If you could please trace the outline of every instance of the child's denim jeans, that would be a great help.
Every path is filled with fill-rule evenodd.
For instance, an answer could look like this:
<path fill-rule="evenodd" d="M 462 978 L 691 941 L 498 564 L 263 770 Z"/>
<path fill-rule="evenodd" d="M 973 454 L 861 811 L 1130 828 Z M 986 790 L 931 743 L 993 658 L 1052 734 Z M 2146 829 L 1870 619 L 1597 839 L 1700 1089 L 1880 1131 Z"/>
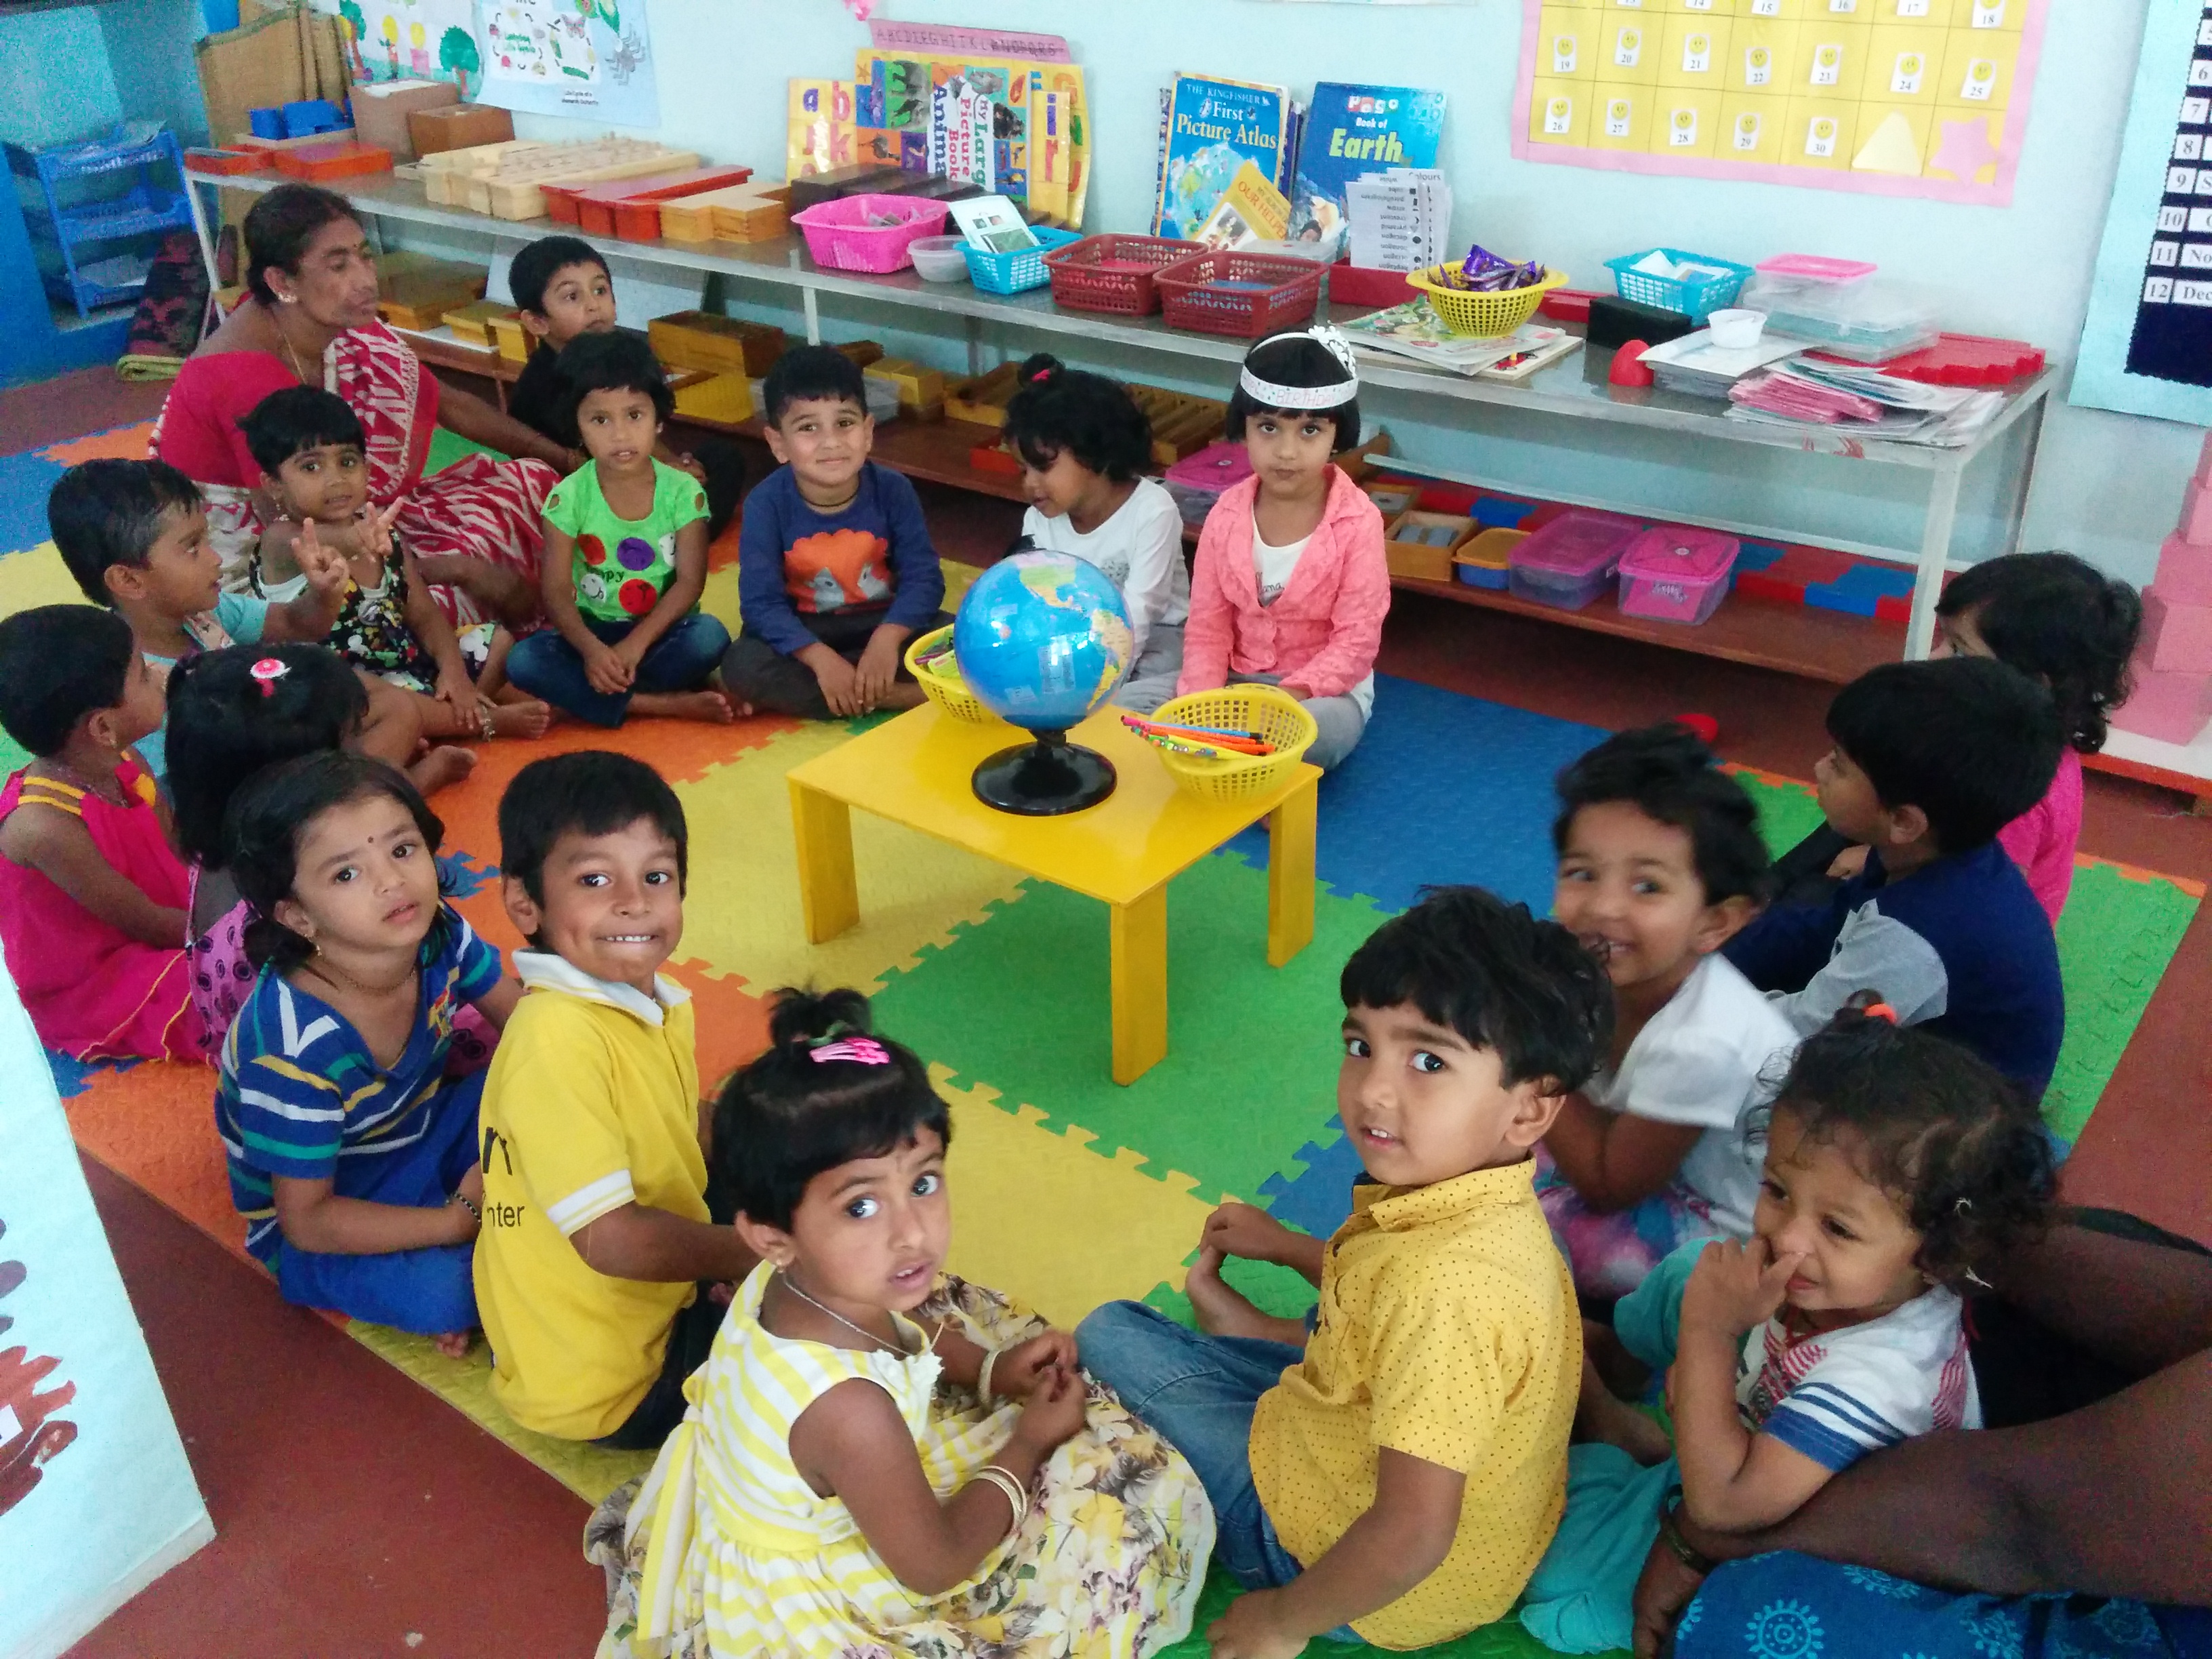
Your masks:
<path fill-rule="evenodd" d="M 1197 1472 L 1217 1515 L 1214 1559 L 1248 1589 L 1279 1588 L 1291 1583 L 1304 1569 L 1281 1544 L 1259 1499 L 1251 1474 L 1249 1445 L 1256 1401 L 1304 1357 L 1302 1347 L 1258 1339 L 1212 1336 L 1184 1328 L 1147 1305 L 1127 1301 L 1104 1304 L 1083 1319 L 1076 1333 L 1083 1367 L 1114 1389 L 1127 1409 L 1174 1444 Z M 1348 1626 L 1328 1633 L 1335 1642 L 1361 1641 Z"/>

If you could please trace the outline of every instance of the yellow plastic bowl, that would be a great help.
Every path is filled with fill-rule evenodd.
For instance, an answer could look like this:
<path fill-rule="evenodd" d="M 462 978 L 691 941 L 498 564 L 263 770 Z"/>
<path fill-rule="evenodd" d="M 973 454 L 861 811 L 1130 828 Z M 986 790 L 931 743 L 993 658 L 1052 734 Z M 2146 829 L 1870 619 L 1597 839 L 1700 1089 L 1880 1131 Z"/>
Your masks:
<path fill-rule="evenodd" d="M 1405 282 L 1425 293 L 1432 307 L 1451 332 L 1478 337 L 1501 337 L 1510 334 L 1533 318 L 1546 294 L 1570 282 L 1567 273 L 1547 269 L 1543 281 L 1533 286 L 1492 292 L 1469 292 L 1449 288 L 1441 280 L 1442 265 L 1406 274 Z"/>
<path fill-rule="evenodd" d="M 992 723 L 998 718 L 965 686 L 951 659 L 940 659 L 936 665 L 917 665 L 917 656 L 951 637 L 953 630 L 949 625 L 912 638 L 904 654 L 905 664 L 929 700 L 954 718 L 976 724 Z"/>
<path fill-rule="evenodd" d="M 1162 748 L 1156 752 L 1177 784 L 1196 795 L 1221 802 L 1235 802 L 1266 793 L 1287 777 L 1317 738 L 1318 728 L 1311 715 L 1289 693 L 1268 685 L 1236 685 L 1171 699 L 1147 718 L 1159 722 L 1256 732 L 1276 746 L 1274 754 L 1265 756 L 1224 755 L 1218 758 L 1202 758 Z"/>

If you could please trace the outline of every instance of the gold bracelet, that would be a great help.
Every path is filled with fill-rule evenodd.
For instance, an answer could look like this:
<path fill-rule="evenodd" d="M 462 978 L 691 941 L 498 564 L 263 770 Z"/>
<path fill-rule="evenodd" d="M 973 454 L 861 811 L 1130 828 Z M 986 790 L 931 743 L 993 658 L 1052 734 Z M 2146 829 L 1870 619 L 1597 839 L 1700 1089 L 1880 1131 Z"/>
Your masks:
<path fill-rule="evenodd" d="M 991 1380 L 994 1363 L 1002 1350 L 994 1348 L 988 1351 L 980 1366 L 977 1387 L 978 1399 L 987 1406 L 992 1398 Z"/>

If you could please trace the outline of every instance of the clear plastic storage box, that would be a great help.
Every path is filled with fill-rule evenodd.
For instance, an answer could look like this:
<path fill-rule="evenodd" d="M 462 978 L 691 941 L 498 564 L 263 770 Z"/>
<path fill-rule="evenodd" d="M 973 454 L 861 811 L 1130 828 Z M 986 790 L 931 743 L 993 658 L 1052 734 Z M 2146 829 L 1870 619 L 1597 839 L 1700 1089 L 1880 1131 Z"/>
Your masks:
<path fill-rule="evenodd" d="M 1566 610 L 1583 610 L 1610 586 L 1624 549 L 1644 528 L 1638 520 L 1613 514 L 1581 510 L 1568 512 L 1534 532 L 1510 551 L 1510 592 L 1523 600 Z"/>
<path fill-rule="evenodd" d="M 1741 545 L 1736 538 L 1710 530 L 1662 526 L 1643 532 L 1631 541 L 1621 554 L 1619 567 L 1620 609 L 1626 614 L 1648 619 L 1695 625 L 1707 621 L 1729 590 L 1733 565 Z"/>

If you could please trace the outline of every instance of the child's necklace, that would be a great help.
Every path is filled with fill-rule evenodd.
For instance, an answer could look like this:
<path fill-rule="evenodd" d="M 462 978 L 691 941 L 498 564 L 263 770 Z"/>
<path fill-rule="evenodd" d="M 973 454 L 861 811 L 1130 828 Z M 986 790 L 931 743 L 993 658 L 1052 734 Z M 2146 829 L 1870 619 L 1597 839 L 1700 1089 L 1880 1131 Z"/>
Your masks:
<path fill-rule="evenodd" d="M 808 1294 L 784 1270 L 779 1269 L 776 1276 L 791 1293 L 854 1333 L 878 1346 L 903 1355 L 905 1351 L 855 1323 Z"/>

